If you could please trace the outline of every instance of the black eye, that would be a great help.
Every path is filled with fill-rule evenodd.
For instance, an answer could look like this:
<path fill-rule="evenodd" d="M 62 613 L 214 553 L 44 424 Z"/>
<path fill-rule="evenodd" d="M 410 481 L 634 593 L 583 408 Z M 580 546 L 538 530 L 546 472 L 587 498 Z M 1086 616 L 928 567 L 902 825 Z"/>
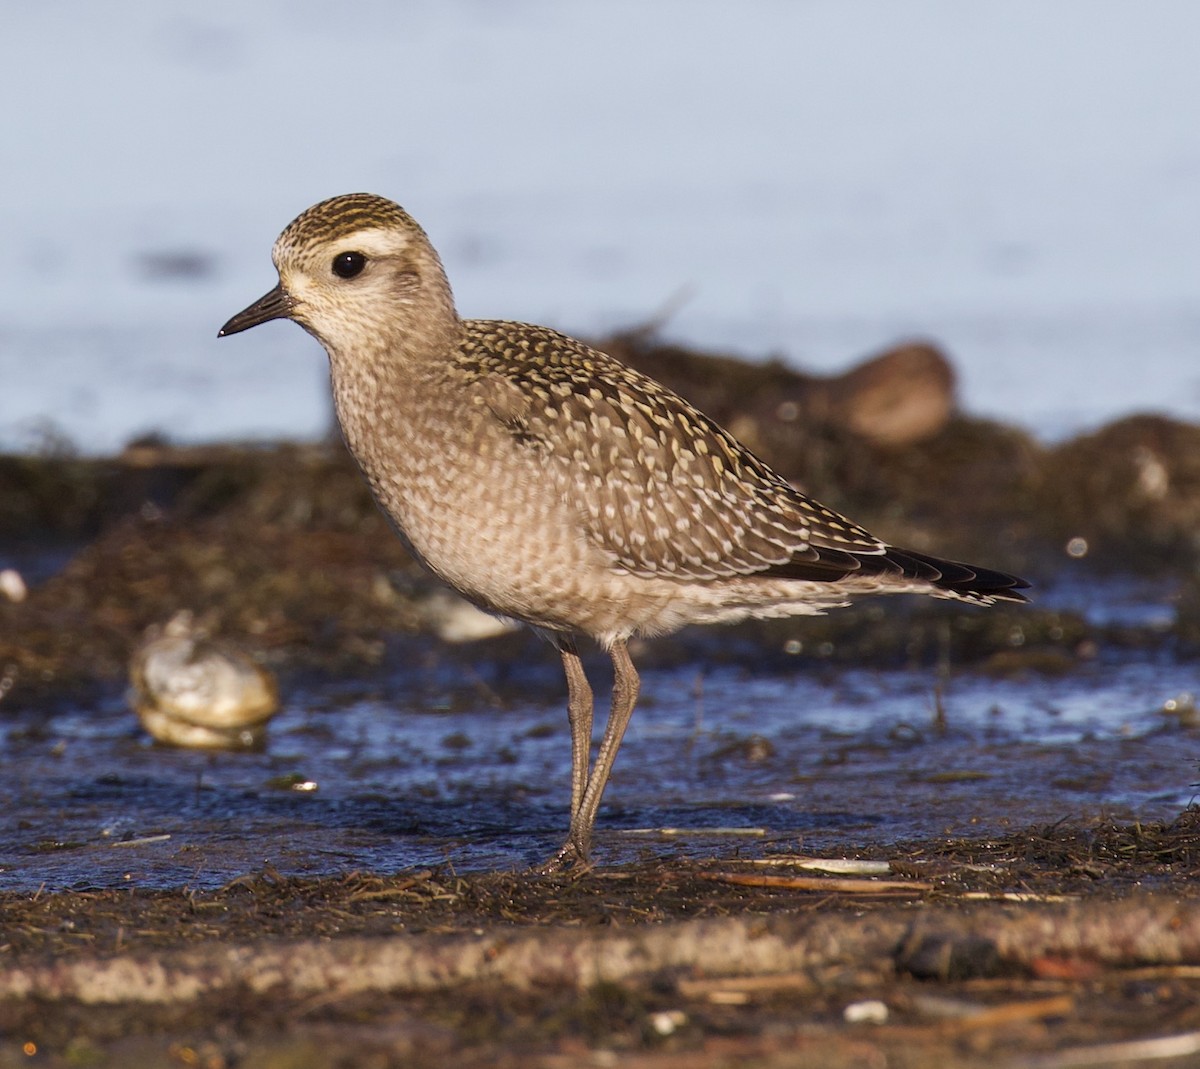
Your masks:
<path fill-rule="evenodd" d="M 343 279 L 350 279 L 361 273 L 366 264 L 366 258 L 361 252 L 352 251 L 339 254 L 334 258 L 331 268 L 334 274 Z"/>

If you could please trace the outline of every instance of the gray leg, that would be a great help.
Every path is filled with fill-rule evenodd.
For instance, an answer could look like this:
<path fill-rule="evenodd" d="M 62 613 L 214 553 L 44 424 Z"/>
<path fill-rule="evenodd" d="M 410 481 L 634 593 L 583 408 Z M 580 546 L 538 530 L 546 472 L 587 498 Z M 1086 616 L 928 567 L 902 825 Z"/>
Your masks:
<path fill-rule="evenodd" d="M 615 675 L 611 710 L 600 747 L 578 810 L 573 814 L 568 839 L 558 856 L 560 863 L 572 860 L 587 864 L 593 829 L 599 806 L 619 748 L 637 700 L 640 686 L 639 679 L 624 641 L 617 641 L 610 651 Z"/>
<path fill-rule="evenodd" d="M 593 721 L 593 695 L 574 642 L 571 638 L 565 637 L 558 640 L 568 686 L 568 717 L 571 731 L 572 753 L 572 788 L 571 817 L 574 822 L 584 795 L 588 781 Z"/>

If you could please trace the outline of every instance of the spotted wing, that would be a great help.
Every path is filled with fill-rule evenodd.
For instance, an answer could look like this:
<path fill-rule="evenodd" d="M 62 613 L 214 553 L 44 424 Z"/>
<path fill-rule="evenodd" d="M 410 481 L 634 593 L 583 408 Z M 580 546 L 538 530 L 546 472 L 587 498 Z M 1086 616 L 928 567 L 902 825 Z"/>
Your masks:
<path fill-rule="evenodd" d="M 633 574 L 699 580 L 769 572 L 790 577 L 833 580 L 861 568 L 861 556 L 882 558 L 888 548 L 866 531 L 799 492 L 722 429 L 671 391 L 611 358 L 555 332 L 516 324 L 475 323 L 464 356 L 488 391 L 495 412 L 520 442 L 544 453 L 548 469 L 585 524 L 590 537 Z"/>

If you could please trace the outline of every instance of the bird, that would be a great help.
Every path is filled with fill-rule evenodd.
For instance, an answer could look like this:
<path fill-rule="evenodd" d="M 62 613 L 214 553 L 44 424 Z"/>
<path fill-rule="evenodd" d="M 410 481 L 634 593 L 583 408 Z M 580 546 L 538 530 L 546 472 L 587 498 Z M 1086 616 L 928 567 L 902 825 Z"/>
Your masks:
<path fill-rule="evenodd" d="M 329 198 L 305 210 L 282 231 L 271 252 L 279 283 L 221 327 L 220 338 L 278 319 L 292 319 L 320 342 L 327 353 L 335 411 L 344 440 L 393 529 L 418 562 L 481 610 L 529 624 L 558 648 L 565 674 L 572 757 L 570 821 L 566 840 L 540 871 L 587 871 L 599 804 L 639 695 L 640 679 L 627 647 L 632 637 L 668 634 L 688 625 L 823 613 L 860 595 L 913 592 L 979 604 L 1024 601 L 1025 579 L 892 546 L 800 491 L 684 398 L 619 360 L 547 326 L 460 317 L 444 267 L 424 229 L 399 204 L 375 194 L 353 193 Z M 592 758 L 594 696 L 579 653 L 580 638 L 594 640 L 611 658 L 614 682 L 606 726 Z"/>

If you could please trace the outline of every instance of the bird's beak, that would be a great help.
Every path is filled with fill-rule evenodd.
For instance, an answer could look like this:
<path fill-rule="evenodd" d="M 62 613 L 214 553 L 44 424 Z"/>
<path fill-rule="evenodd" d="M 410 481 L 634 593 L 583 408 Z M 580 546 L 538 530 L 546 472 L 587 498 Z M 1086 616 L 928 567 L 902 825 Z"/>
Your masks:
<path fill-rule="evenodd" d="M 290 317 L 295 304 L 294 299 L 286 292 L 280 284 L 242 311 L 233 316 L 219 331 L 218 337 L 232 335 L 271 320 Z"/>

